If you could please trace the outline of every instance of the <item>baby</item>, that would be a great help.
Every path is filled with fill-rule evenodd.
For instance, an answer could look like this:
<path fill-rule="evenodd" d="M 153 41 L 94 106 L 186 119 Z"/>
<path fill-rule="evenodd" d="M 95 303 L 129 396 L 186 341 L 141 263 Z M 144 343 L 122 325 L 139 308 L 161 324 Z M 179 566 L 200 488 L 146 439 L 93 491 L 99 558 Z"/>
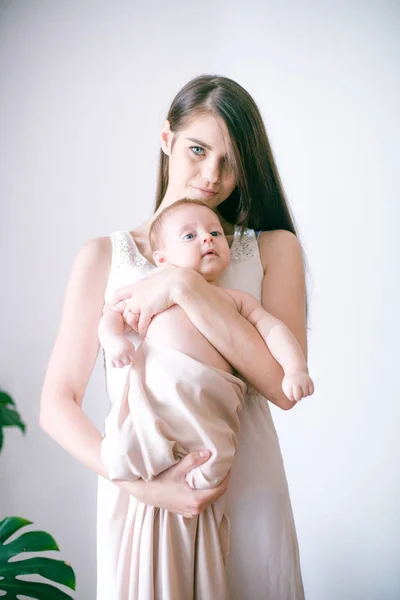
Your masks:
<path fill-rule="evenodd" d="M 153 252 L 153 258 L 157 266 L 172 265 L 192 268 L 203 276 L 205 280 L 211 284 L 217 284 L 220 276 L 230 262 L 230 250 L 217 214 L 201 201 L 182 199 L 169 206 L 154 220 L 150 229 L 150 242 Z M 290 401 L 297 401 L 313 393 L 314 389 L 301 348 L 290 330 L 279 320 L 266 311 L 258 301 L 248 293 L 233 289 L 217 288 L 231 300 L 239 313 L 255 326 L 268 346 L 272 354 L 281 365 L 285 374 L 282 383 L 282 389 Z M 153 317 L 147 332 L 146 339 L 164 343 L 206 364 L 233 373 L 231 366 L 199 332 L 179 306 L 175 306 Z M 107 359 L 113 367 L 122 367 L 134 361 L 134 349 L 130 341 L 123 335 L 130 329 L 123 320 L 122 313 L 105 307 L 99 329 L 99 336 Z"/>
<path fill-rule="evenodd" d="M 99 335 L 107 360 L 112 366 L 119 367 L 131 364 L 123 401 L 114 406 L 106 422 L 106 435 L 103 445 L 103 459 L 112 479 L 151 479 L 190 451 L 205 447 L 213 452 L 209 461 L 189 473 L 187 482 L 195 488 L 209 487 L 222 481 L 230 467 L 236 450 L 236 437 L 239 425 L 237 414 L 241 407 L 245 390 L 244 382 L 234 375 L 232 367 L 216 349 L 196 328 L 181 308 L 175 305 L 152 318 L 145 339 L 136 351 L 124 334 L 129 328 L 124 322 L 121 312 L 105 307 L 99 327 Z M 230 249 L 217 214 L 200 201 L 182 199 L 169 206 L 156 217 L 150 229 L 150 241 L 156 266 L 173 265 L 192 268 L 214 286 L 230 261 Z M 266 311 L 252 295 L 238 290 L 218 288 L 219 292 L 228 298 L 239 313 L 255 326 L 284 371 L 282 386 L 284 392 L 291 401 L 297 401 L 313 393 L 314 389 L 301 348 L 290 330 L 279 320 Z M 219 445 L 226 433 L 229 445 L 221 452 Z M 143 447 L 152 448 L 154 456 L 149 459 L 149 451 Z"/>

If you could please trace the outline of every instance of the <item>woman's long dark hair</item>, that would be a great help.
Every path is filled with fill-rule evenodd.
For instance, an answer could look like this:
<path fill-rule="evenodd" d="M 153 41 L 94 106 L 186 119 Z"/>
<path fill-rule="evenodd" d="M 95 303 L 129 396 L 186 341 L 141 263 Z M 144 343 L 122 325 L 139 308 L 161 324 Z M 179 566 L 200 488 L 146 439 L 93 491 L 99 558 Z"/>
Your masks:
<path fill-rule="evenodd" d="M 233 149 L 237 186 L 230 196 L 217 207 L 219 212 L 229 223 L 264 231 L 283 229 L 288 230 L 297 235 L 295 224 L 287 203 L 261 115 L 253 99 L 244 88 L 234 81 L 226 77 L 211 75 L 203 75 L 189 81 L 178 93 L 172 103 L 167 116 L 172 132 L 177 133 L 197 114 L 212 113 L 223 119 L 227 127 Z M 156 202 L 156 211 L 160 204 L 168 187 L 168 168 L 169 158 L 161 149 Z"/>

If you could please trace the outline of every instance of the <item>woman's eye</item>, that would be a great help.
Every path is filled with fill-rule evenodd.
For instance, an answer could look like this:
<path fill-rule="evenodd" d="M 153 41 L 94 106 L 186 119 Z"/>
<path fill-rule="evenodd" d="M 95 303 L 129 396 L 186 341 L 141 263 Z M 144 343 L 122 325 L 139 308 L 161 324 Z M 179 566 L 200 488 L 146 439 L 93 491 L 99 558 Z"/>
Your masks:
<path fill-rule="evenodd" d="M 184 239 L 192 239 L 194 236 L 194 234 L 190 233 L 186 235 L 185 234 Z"/>
<path fill-rule="evenodd" d="M 200 156 L 204 154 L 204 149 L 202 147 L 196 146 L 191 146 L 190 148 L 193 153 L 198 156 Z"/>

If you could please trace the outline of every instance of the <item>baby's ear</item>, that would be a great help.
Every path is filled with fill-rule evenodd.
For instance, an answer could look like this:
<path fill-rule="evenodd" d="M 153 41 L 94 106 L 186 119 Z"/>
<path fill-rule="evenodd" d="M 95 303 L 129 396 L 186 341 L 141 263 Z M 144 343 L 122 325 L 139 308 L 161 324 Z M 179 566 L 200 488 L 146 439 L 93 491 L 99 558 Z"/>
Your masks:
<path fill-rule="evenodd" d="M 168 261 L 167 260 L 163 252 L 159 250 L 157 250 L 153 252 L 153 259 L 156 265 L 159 266 L 166 263 Z"/>

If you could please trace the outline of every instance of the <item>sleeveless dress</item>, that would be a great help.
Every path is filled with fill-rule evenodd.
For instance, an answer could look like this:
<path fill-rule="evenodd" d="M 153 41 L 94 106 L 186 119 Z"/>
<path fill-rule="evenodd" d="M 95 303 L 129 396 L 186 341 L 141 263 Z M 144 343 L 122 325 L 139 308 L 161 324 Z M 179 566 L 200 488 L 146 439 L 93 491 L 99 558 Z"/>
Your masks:
<path fill-rule="evenodd" d="M 229 600 L 304 600 L 297 541 L 287 484 L 278 439 L 266 399 L 248 386 L 240 416 L 240 428 L 237 451 L 225 500 L 230 523 L 230 546 L 228 572 Z M 139 597 L 153 600 L 164 589 L 163 582 L 156 578 L 139 578 L 139 571 L 151 570 L 155 547 L 150 547 L 142 536 L 143 529 L 151 529 L 152 523 L 165 524 L 173 515 L 164 510 L 144 505 L 109 481 L 99 476 L 98 485 L 97 541 L 97 600 L 135 600 Z M 231 250 L 231 262 L 219 282 L 224 287 L 240 289 L 253 295 L 261 302 L 261 288 L 263 273 L 255 231 L 247 229 L 241 237 L 236 226 Z M 111 268 L 106 291 L 106 300 L 117 289 L 145 277 L 154 266 L 140 254 L 130 233 L 122 230 L 111 235 L 113 249 Z M 126 378 L 123 369 L 106 369 L 108 397 L 112 406 L 121 397 Z M 174 556 L 173 537 L 158 539 L 158 554 L 165 556 Z M 208 570 L 213 566 L 209 554 L 204 553 L 204 564 Z M 139 343 L 136 333 L 129 333 L 129 337 L 136 347 Z M 170 596 L 166 594 L 158 597 L 170 600 Z M 182 600 L 192 597 L 187 594 Z M 178 562 L 171 567 L 177 569 Z"/>

